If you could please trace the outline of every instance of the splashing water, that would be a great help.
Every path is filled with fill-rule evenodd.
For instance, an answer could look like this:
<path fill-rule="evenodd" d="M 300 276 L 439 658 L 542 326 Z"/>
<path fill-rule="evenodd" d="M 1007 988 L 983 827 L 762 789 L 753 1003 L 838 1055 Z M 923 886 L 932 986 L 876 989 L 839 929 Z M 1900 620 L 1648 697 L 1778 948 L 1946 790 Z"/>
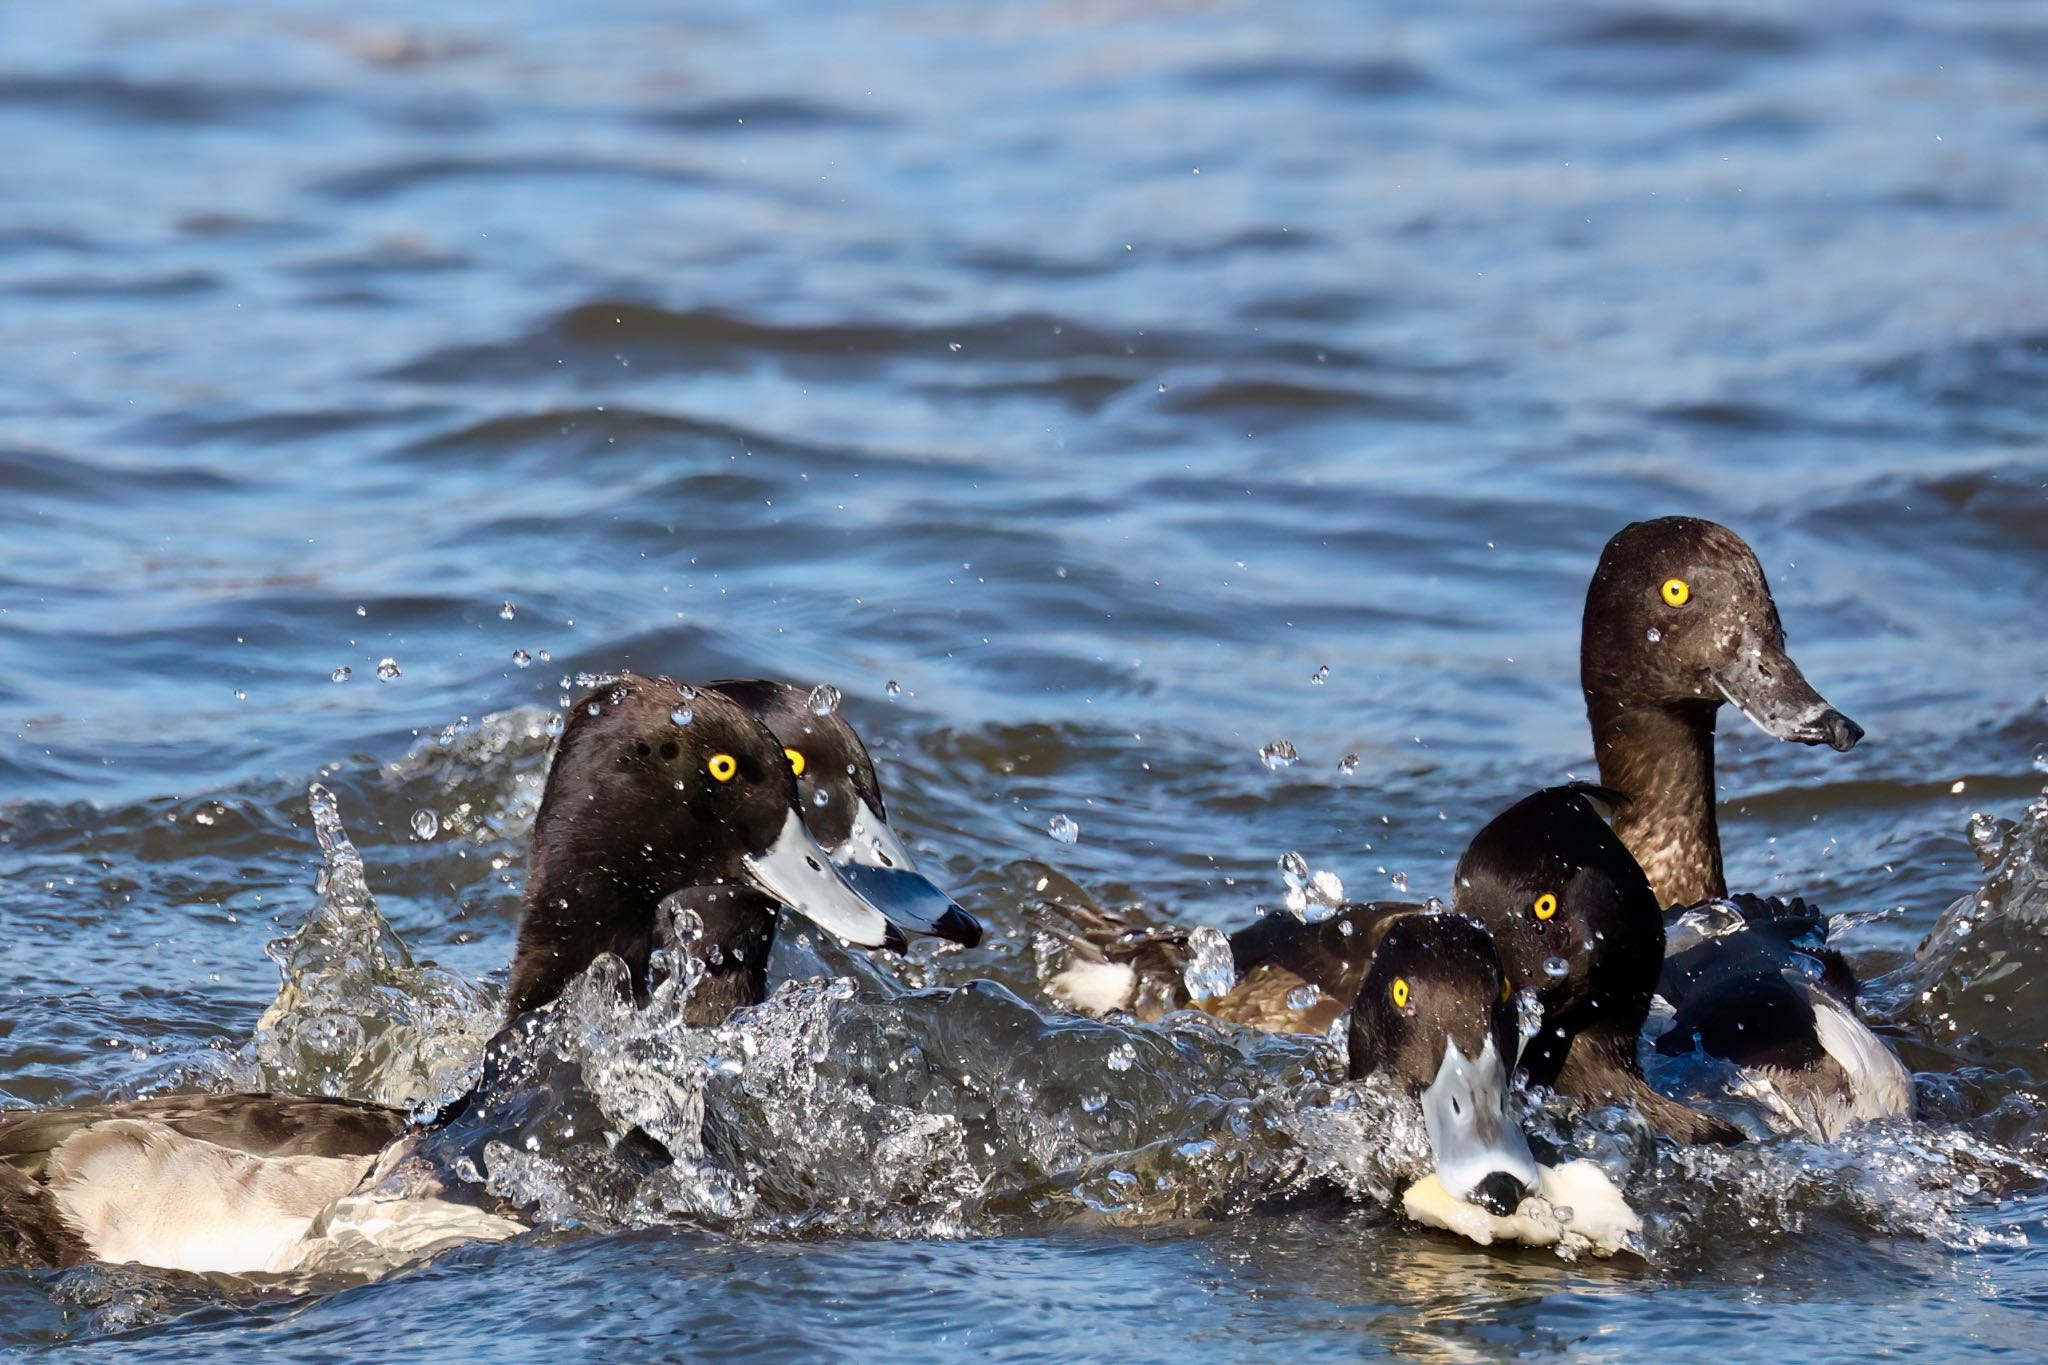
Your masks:
<path fill-rule="evenodd" d="M 1071 845 L 1077 843 L 1081 832 L 1079 823 L 1063 813 L 1053 815 L 1047 822 L 1047 832 L 1054 839 L 1063 844 Z"/>
<path fill-rule="evenodd" d="M 1183 979 L 1190 996 L 1198 1002 L 1228 993 L 1236 985 L 1236 967 L 1228 938 L 1219 930 L 1209 926 L 1198 926 L 1189 935 L 1189 958 L 1183 973 Z"/>
<path fill-rule="evenodd" d="M 335 796 L 318 783 L 309 789 L 309 805 L 324 860 L 318 887 L 320 902 L 297 930 L 268 946 L 284 977 L 277 995 L 260 1020 L 247 1056 L 255 1086 L 295 1093 L 341 1095 L 407 1109 L 443 1103 L 466 1088 L 469 1070 L 494 1025 L 495 1005 L 489 995 L 456 975 L 415 961 L 380 915 L 368 887 L 363 860 L 345 832 Z"/>
<path fill-rule="evenodd" d="M 840 689 L 830 684 L 820 684 L 812 690 L 808 698 L 808 708 L 814 715 L 827 716 L 836 712 L 841 703 L 843 695 Z"/>

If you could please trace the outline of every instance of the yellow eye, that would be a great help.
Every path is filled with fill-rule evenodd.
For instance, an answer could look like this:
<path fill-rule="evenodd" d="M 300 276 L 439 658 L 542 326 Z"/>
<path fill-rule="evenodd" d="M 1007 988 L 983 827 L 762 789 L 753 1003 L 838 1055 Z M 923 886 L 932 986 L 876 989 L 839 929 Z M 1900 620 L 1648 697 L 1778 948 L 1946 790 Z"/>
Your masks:
<path fill-rule="evenodd" d="M 1559 906 L 1558 898 L 1552 893 L 1544 893 L 1535 900 L 1532 907 L 1536 920 L 1547 921 L 1556 916 Z"/>
<path fill-rule="evenodd" d="M 1405 978 L 1397 977 L 1392 984 L 1390 994 L 1394 1006 L 1399 1009 L 1404 1009 L 1408 1006 L 1411 995 L 1410 985 Z"/>
<path fill-rule="evenodd" d="M 804 776 L 804 756 L 793 749 L 785 749 L 781 752 L 783 757 L 789 760 L 789 770 L 799 777 Z"/>
<path fill-rule="evenodd" d="M 707 764 L 707 771 L 716 781 L 723 783 L 731 781 L 737 772 L 737 763 L 733 755 L 722 753 L 712 755 Z"/>
<path fill-rule="evenodd" d="M 1690 598 L 1691 592 L 1689 585 L 1685 580 L 1676 577 L 1665 580 L 1661 588 L 1661 596 L 1666 603 L 1674 608 L 1686 605 Z"/>

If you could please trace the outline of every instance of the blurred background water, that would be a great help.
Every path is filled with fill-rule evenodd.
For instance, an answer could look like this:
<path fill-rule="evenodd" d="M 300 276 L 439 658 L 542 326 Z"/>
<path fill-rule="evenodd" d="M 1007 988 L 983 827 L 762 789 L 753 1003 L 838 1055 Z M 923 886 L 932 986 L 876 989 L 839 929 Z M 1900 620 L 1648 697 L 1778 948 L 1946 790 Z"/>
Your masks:
<path fill-rule="evenodd" d="M 1878 914 L 1843 939 L 1867 974 L 1891 972 L 1985 875 L 1969 844 L 2016 859 L 2047 761 L 2048 11 L 2020 1 L 1573 0 L 1261 6 L 1229 0 L 822 4 L 98 0 L 0 11 L 0 997 L 0 1100 L 39 1105 L 227 1076 L 278 985 L 264 945 L 320 907 L 307 784 L 334 787 L 385 914 L 415 953 L 474 983 L 506 962 L 545 718 L 584 669 L 833 681 L 880 759 L 900 825 L 994 931 L 982 948 L 907 963 L 914 985 L 990 978 L 1043 1005 L 1024 903 L 1049 873 L 1162 919 L 1233 925 L 1282 894 L 1277 859 L 1295 849 L 1357 896 L 1441 888 L 1467 834 L 1524 789 L 1592 770 L 1575 662 L 1583 585 L 1607 536 L 1634 517 L 1681 511 L 1728 522 L 1758 548 L 1807 676 L 1871 733 L 1852 755 L 1789 749 L 1731 720 L 1720 749 L 1731 884 Z M 126 1268 L 0 1276 L 0 1344 L 207 1360 L 232 1347 L 464 1360 L 485 1337 L 504 1358 L 728 1352 L 1200 1358 L 1299 1348 L 1457 1360 L 1535 1352 L 1861 1358 L 1885 1349 L 2032 1352 L 2047 1294 L 2048 1180 L 2008 1178 L 1963 1200 L 1940 1236 L 1854 1196 L 1705 1215 L 1646 1264 L 1484 1252 L 1343 1203 L 1133 1226 L 1054 1216 L 920 1237 L 793 1239 L 676 1226 L 466 1250 L 385 1282 L 326 1295 L 248 1295 Z M 1959 935 L 1878 992 L 1933 1118 L 2024 1163 L 2048 1158 L 2031 900 L 2007 940 Z M 793 943 L 778 977 L 845 966 Z M 1301 757 L 1276 771 L 1257 752 L 1284 738 Z"/>

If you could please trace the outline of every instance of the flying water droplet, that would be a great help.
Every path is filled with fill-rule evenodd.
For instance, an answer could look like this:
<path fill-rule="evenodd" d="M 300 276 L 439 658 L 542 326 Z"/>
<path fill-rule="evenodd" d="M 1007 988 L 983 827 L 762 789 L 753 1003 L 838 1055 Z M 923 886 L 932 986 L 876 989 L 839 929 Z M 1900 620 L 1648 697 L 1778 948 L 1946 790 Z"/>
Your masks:
<path fill-rule="evenodd" d="M 1105 1064 L 1110 1071 L 1121 1072 L 1130 1070 L 1136 1063 L 1136 1051 L 1130 1043 L 1120 1043 L 1111 1050 L 1107 1056 Z"/>
<path fill-rule="evenodd" d="M 682 705 L 671 710 L 669 717 L 673 724 L 680 726 L 688 726 L 694 719 L 694 711 L 689 705 Z"/>
<path fill-rule="evenodd" d="M 1290 990 L 1286 998 L 1288 1006 L 1293 1011 L 1305 1011 L 1313 1008 L 1320 999 L 1320 990 L 1314 983 L 1305 983 Z"/>
<path fill-rule="evenodd" d="M 380 680 L 389 681 L 397 679 L 402 676 L 400 668 L 395 658 L 387 656 L 380 660 L 377 671 Z"/>
<path fill-rule="evenodd" d="M 1390 878 L 1391 885 L 1397 892 L 1404 893 L 1408 890 L 1408 878 L 1406 872 L 1394 872 Z"/>
<path fill-rule="evenodd" d="M 1284 880 L 1290 885 L 1303 885 L 1309 876 L 1309 868 L 1303 855 L 1294 851 L 1289 851 L 1280 858 L 1278 864 Z"/>
<path fill-rule="evenodd" d="M 1515 1001 L 1518 1033 L 1525 1040 L 1533 1038 L 1542 1030 L 1543 1010 L 1536 992 L 1532 989 L 1524 989 L 1516 994 Z"/>
<path fill-rule="evenodd" d="M 511 656 L 516 667 L 524 669 L 530 666 L 533 661 L 531 653 L 524 649 L 516 649 Z"/>
<path fill-rule="evenodd" d="M 235 689 L 233 694 L 235 699 L 241 701 L 247 699 L 247 694 L 245 690 L 241 689 Z"/>
<path fill-rule="evenodd" d="M 499 614 L 500 618 L 507 621 L 515 619 L 517 608 L 515 603 L 506 600 L 502 605 Z"/>
<path fill-rule="evenodd" d="M 1081 1102 L 1084 1111 L 1092 1114 L 1101 1112 L 1106 1106 L 1108 1102 L 1108 1096 L 1101 1092 L 1092 1092 L 1083 1096 Z"/>
<path fill-rule="evenodd" d="M 1569 963 L 1561 956 L 1553 955 L 1546 958 L 1542 964 L 1542 970 L 1546 977 L 1553 979 L 1562 979 L 1570 972 Z"/>
<path fill-rule="evenodd" d="M 440 824 L 438 815 L 431 809 L 422 808 L 415 811 L 411 818 L 411 827 L 416 837 L 422 841 L 430 841 L 435 838 L 439 830 Z"/>
<path fill-rule="evenodd" d="M 545 727 L 546 733 L 551 737 L 558 737 L 563 733 L 565 726 L 564 718 L 560 714 L 550 715 Z"/>
<path fill-rule="evenodd" d="M 1338 769 L 1341 774 L 1348 776 L 1355 774 L 1360 762 L 1360 756 L 1355 752 L 1346 754 L 1339 762 Z"/>
<path fill-rule="evenodd" d="M 816 808 L 824 808 L 830 804 L 830 796 L 827 790 L 820 788 L 813 794 L 812 803 Z"/>
<path fill-rule="evenodd" d="M 1183 971 L 1183 979 L 1192 999 L 1201 1001 L 1225 994 L 1236 984 L 1236 972 L 1229 940 L 1217 929 L 1206 925 L 1195 928 L 1189 936 L 1190 959 Z"/>
<path fill-rule="evenodd" d="M 1647 641 L 1652 644 L 1660 644 L 1663 638 L 1661 631 L 1657 628 L 1653 626 L 1648 629 L 1646 633 Z"/>
<path fill-rule="evenodd" d="M 1974 852 L 1988 863 L 1996 859 L 2000 834 L 1998 821 L 1985 812 L 1979 811 L 1972 814 L 1966 826 L 1966 836 Z"/>
<path fill-rule="evenodd" d="M 885 685 L 885 694 L 892 698 L 900 696 L 902 689 L 898 681 L 891 679 Z"/>
<path fill-rule="evenodd" d="M 344 665 L 333 670 L 330 676 L 330 681 L 336 683 L 346 683 L 352 676 L 352 667 Z"/>
<path fill-rule="evenodd" d="M 838 709 L 843 695 L 840 689 L 829 684 L 820 684 L 809 694 L 808 705 L 810 710 L 814 715 L 823 716 L 831 715 Z"/>
<path fill-rule="evenodd" d="M 1047 830 L 1051 837 L 1061 843 L 1071 845 L 1076 843 L 1080 836 L 1080 826 L 1077 821 L 1062 813 L 1053 815 L 1048 821 Z"/>
<path fill-rule="evenodd" d="M 1310 681 L 1312 685 L 1325 685 L 1330 675 L 1330 667 L 1325 664 L 1319 666 L 1311 677 Z"/>
<path fill-rule="evenodd" d="M 1296 747 L 1289 741 L 1283 739 L 1274 741 L 1262 747 L 1259 751 L 1259 758 L 1269 770 L 1277 771 L 1293 765 L 1299 757 Z"/>

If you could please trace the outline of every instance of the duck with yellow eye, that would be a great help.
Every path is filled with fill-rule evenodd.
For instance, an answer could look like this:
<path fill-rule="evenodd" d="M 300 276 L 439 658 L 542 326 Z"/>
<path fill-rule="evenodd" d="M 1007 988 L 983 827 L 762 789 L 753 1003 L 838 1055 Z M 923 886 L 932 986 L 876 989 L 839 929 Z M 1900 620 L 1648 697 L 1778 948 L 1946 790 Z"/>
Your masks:
<path fill-rule="evenodd" d="M 524 1232 L 525 1209 L 499 1200 L 429 1155 L 443 1142 L 465 1151 L 478 1134 L 509 1139 L 526 1098 L 491 1112 L 506 1092 L 491 1080 L 527 1024 L 602 956 L 616 957 L 635 996 L 649 993 L 658 948 L 691 955 L 703 970 L 682 1008 L 686 1022 L 707 1025 L 764 996 L 766 960 L 781 906 L 859 948 L 902 947 L 902 932 L 846 882 L 807 828 L 780 744 L 743 706 L 710 692 L 688 696 L 671 680 L 622 675 L 576 702 L 555 747 L 535 822 L 508 998 L 509 1028 L 487 1049 L 480 1086 L 427 1122 L 405 1111 L 334 1097 L 266 1093 L 166 1095 L 101 1105 L 0 1112 L 0 1257 L 61 1265 L 104 1259 L 196 1273 L 373 1273 L 465 1240 L 502 1239 Z M 695 932 L 681 938 L 670 904 L 695 914 Z M 548 1123 L 559 1097 L 546 1090 Z"/>
<path fill-rule="evenodd" d="M 1590 1161 L 1539 1163 L 1507 1106 L 1510 1078 L 1521 1039 L 1511 983 L 1488 930 L 1476 920 L 1454 913 L 1399 915 L 1386 925 L 1352 1010 L 1347 1036 L 1349 1075 L 1355 1080 L 1384 1074 L 1420 1106 L 1433 1165 L 1403 1191 L 1403 1210 L 1414 1220 L 1462 1234 L 1479 1243 L 1565 1244 L 1604 1255 L 1637 1244 L 1641 1223 L 1602 1168 Z"/>
<path fill-rule="evenodd" d="M 800 804 L 810 829 L 842 873 L 904 933 L 933 936 L 973 948 L 983 935 L 979 923 L 917 869 L 914 859 L 890 824 L 878 774 L 865 744 L 835 706 L 821 709 L 812 703 L 812 692 L 780 681 L 755 679 L 714 681 L 710 689 L 745 707 L 782 744 L 785 763 L 798 785 Z"/>
<path fill-rule="evenodd" d="M 1630 524 L 1608 542 L 1587 594 L 1582 639 L 1582 681 L 1602 783 L 1630 797 L 1615 818 L 1615 831 L 1640 861 L 1656 900 L 1671 922 L 1670 957 L 1658 990 L 1674 1012 L 1656 1047 L 1667 1054 L 1706 1053 L 1743 1068 L 1732 1089 L 1763 1100 L 1775 1118 L 1825 1141 L 1856 1122 L 1911 1115 L 1914 1102 L 1911 1078 L 1898 1056 L 1856 1011 L 1860 985 L 1846 958 L 1826 945 L 1829 917 L 1801 899 L 1728 895 L 1715 808 L 1714 744 L 1717 714 L 1725 700 L 1776 739 L 1848 751 L 1864 731 L 1815 691 L 1786 652 L 1784 627 L 1757 556 L 1735 531 L 1700 519 L 1669 517 Z"/>

